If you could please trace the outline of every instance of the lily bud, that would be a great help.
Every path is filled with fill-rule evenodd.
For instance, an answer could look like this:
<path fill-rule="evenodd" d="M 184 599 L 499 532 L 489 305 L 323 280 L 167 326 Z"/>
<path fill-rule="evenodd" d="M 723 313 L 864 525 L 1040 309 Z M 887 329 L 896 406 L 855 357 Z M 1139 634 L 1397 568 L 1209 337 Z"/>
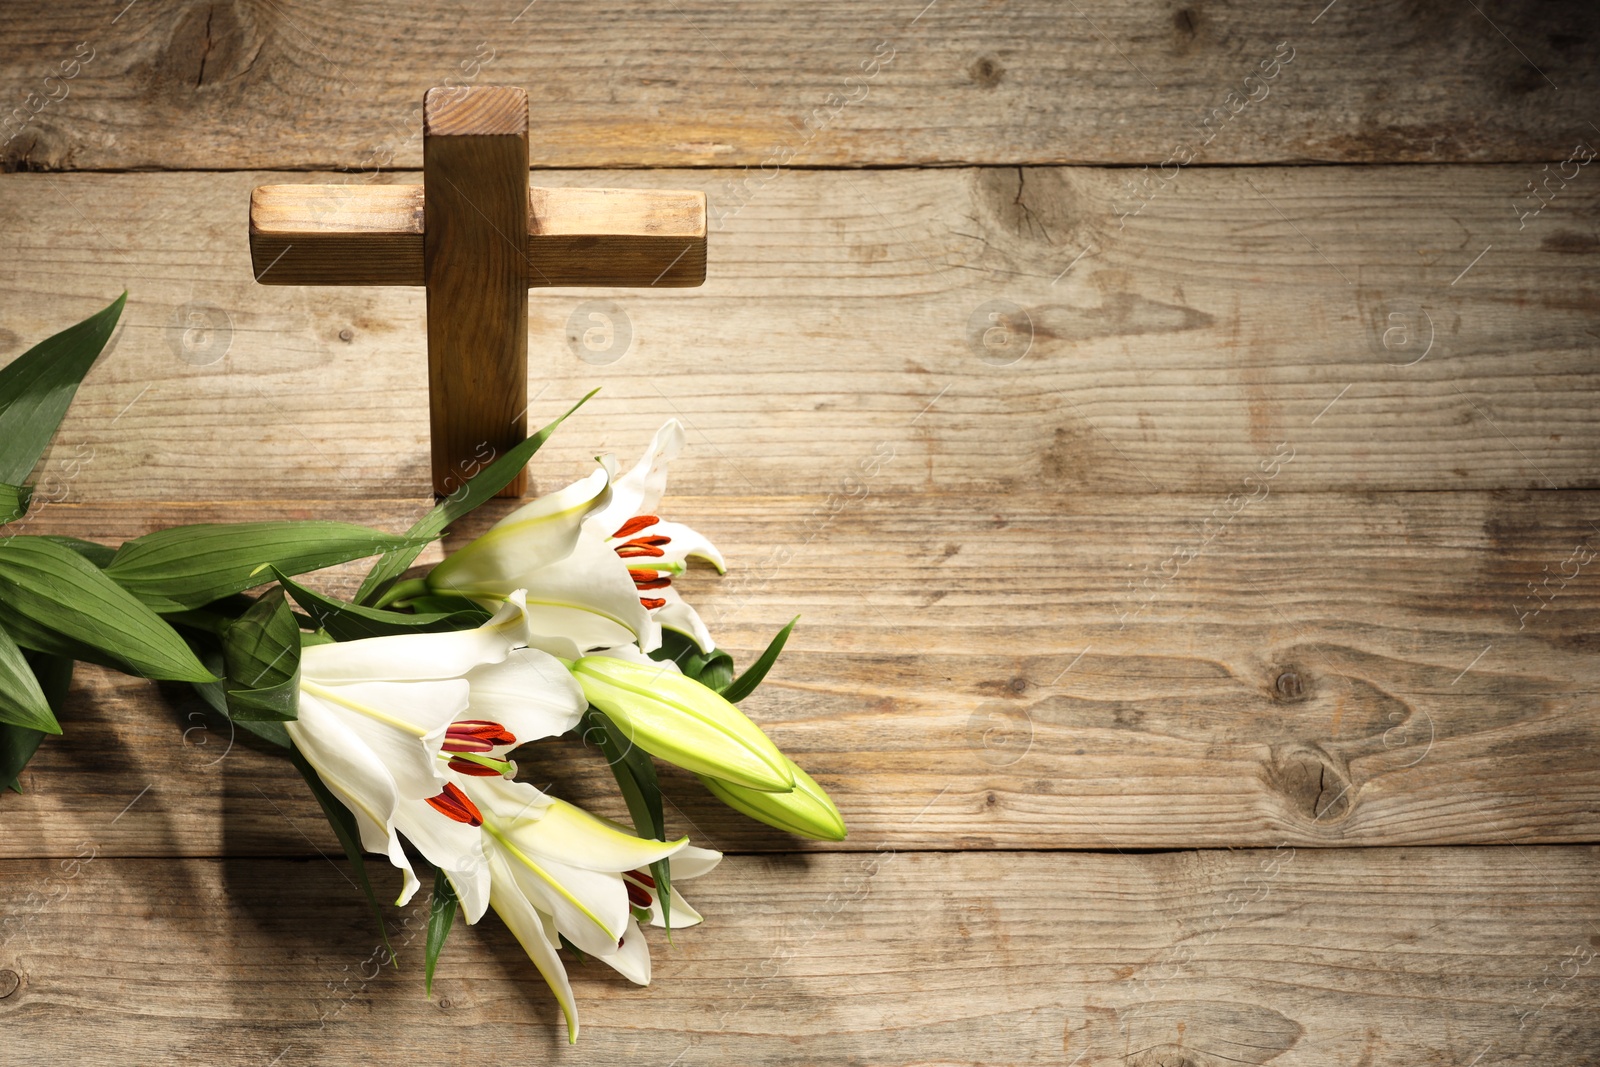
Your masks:
<path fill-rule="evenodd" d="M 573 662 L 571 669 L 589 702 L 611 718 L 624 738 L 650 753 L 693 772 L 722 779 L 752 791 L 784 793 L 796 788 L 792 765 L 758 727 L 719 693 L 665 665 L 640 663 L 608 656 L 587 656 Z"/>
<path fill-rule="evenodd" d="M 730 807 L 756 820 L 797 835 L 818 840 L 841 841 L 848 835 L 842 815 L 823 789 L 801 768 L 785 757 L 785 762 L 795 781 L 794 791 L 787 793 L 760 792 L 709 776 L 700 775 L 701 780 L 711 793 Z"/>

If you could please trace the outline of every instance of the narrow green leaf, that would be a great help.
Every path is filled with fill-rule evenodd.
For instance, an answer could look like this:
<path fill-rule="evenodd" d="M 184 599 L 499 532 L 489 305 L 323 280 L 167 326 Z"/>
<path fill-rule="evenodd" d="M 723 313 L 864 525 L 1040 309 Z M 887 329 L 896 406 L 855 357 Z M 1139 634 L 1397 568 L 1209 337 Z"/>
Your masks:
<path fill-rule="evenodd" d="M 409 633 L 432 633 L 472 628 L 488 620 L 491 614 L 466 601 L 468 609 L 441 613 L 409 614 L 352 604 L 307 589 L 275 570 L 277 581 L 294 599 L 319 629 L 325 629 L 335 640 L 344 641 Z"/>
<path fill-rule="evenodd" d="M 582 737 L 598 745 L 612 771 L 638 834 L 661 841 L 666 841 L 663 798 L 654 764 L 649 754 L 632 743 L 601 710 L 590 705 L 581 723 Z M 670 867 L 668 859 L 651 863 L 652 875 L 657 883 L 657 898 L 663 910 L 663 919 L 671 939 L 670 913 L 671 901 Z"/>
<path fill-rule="evenodd" d="M 207 681 L 211 677 L 177 633 L 166 622 L 72 549 L 40 537 L 16 537 L 0 542 L 0 602 L 35 625 L 34 632 L 43 629 L 126 663 L 134 673 L 150 678 L 181 681 Z M 14 635 L 21 644 L 28 644 L 11 619 Z"/>
<path fill-rule="evenodd" d="M 19 776 L 46 735 L 40 731 L 8 724 L 0 724 L 0 784 L 21 794 Z M 69 689 L 74 666 L 73 659 L 36 653 L 26 657 L 31 669 L 42 689 L 53 714 L 59 717 Z"/>
<path fill-rule="evenodd" d="M 226 703 L 231 717 L 237 721 L 291 721 L 297 718 L 301 644 L 300 631 L 281 587 L 266 594 L 228 627 L 223 636 L 223 650 L 227 673 Z"/>
<path fill-rule="evenodd" d="M 458 905 L 458 899 L 453 887 L 443 869 L 437 869 L 430 905 L 425 952 L 425 995 L 431 997 L 431 986 L 437 961 L 454 920 Z"/>
<path fill-rule="evenodd" d="M 90 541 L 63 535 L 43 535 L 44 539 L 69 548 L 96 566 L 102 569 L 109 564 L 116 554 L 115 548 Z"/>
<path fill-rule="evenodd" d="M 721 690 L 723 697 L 731 702 L 736 703 L 753 693 L 776 662 L 800 616 L 797 615 L 777 634 L 764 652 L 747 670 Z"/>
<path fill-rule="evenodd" d="M 732 681 L 734 674 L 734 660 L 724 649 L 714 649 L 709 653 L 702 653 L 693 638 L 680 632 L 663 628 L 662 633 L 662 645 L 648 655 L 658 661 L 672 660 L 683 674 L 715 690 L 720 690 Z"/>
<path fill-rule="evenodd" d="M 106 568 L 106 574 L 158 612 L 164 613 L 201 607 L 222 597 L 266 584 L 270 579 L 269 565 L 289 574 L 299 574 L 397 549 L 409 543 L 406 538 L 351 524 L 323 521 L 190 525 L 161 530 L 124 544 Z"/>
<path fill-rule="evenodd" d="M 61 729 L 50 707 L 46 696 L 20 648 L 4 626 L 0 624 L 0 722 L 50 734 L 61 734 Z"/>
<path fill-rule="evenodd" d="M 126 291 L 107 307 L 85 320 L 42 341 L 0 370 L 0 482 L 21 485 L 53 439 L 78 387 L 108 342 L 127 298 Z"/>
<path fill-rule="evenodd" d="M 343 848 L 369 904 L 380 931 L 380 935 L 392 960 L 395 955 L 389 943 L 381 909 L 368 876 L 358 826 L 353 815 L 323 783 L 317 773 L 297 748 L 290 746 L 289 756 L 316 798 Z"/>
<path fill-rule="evenodd" d="M 407 603 L 411 610 L 419 614 L 440 614 L 444 615 L 477 612 L 482 613 L 484 621 L 493 615 L 474 602 L 463 597 L 439 595 L 429 595 L 412 598 Z"/>
<path fill-rule="evenodd" d="M 442 534 L 446 528 L 490 499 L 516 477 L 562 422 L 596 394 L 597 389 L 587 394 L 562 415 L 496 459 L 442 501 L 408 531 L 405 546 L 385 553 L 366 577 L 356 595 L 356 604 L 372 605 L 389 585 L 409 568 L 424 547 Z"/>
<path fill-rule="evenodd" d="M 31 486 L 0 483 L 0 523 L 7 523 L 23 517 L 27 512 L 33 491 Z"/>

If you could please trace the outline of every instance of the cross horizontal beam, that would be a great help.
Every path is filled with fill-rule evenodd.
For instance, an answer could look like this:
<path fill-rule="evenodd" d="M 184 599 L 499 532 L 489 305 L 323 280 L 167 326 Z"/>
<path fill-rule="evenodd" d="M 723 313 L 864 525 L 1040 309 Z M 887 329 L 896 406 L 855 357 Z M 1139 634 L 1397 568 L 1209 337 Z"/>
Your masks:
<path fill-rule="evenodd" d="M 692 287 L 703 284 L 706 274 L 706 198 L 703 192 L 530 187 L 530 229 L 524 240 L 530 286 Z M 419 185 L 344 185 L 278 185 L 257 187 L 252 193 L 249 236 L 255 280 L 266 285 L 424 285 L 424 188 Z"/>

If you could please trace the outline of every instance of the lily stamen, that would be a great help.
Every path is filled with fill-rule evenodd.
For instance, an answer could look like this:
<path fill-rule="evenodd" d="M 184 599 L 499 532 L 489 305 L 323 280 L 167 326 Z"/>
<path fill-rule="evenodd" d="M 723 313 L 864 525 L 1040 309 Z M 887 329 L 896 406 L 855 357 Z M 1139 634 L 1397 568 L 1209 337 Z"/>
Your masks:
<path fill-rule="evenodd" d="M 515 773 L 515 764 L 507 760 L 472 752 L 445 753 L 441 751 L 438 758 L 446 760 L 449 769 L 465 775 L 478 777 L 509 776 Z"/>
<path fill-rule="evenodd" d="M 659 516 L 649 514 L 636 516 L 628 520 L 612 535 L 612 539 L 625 538 L 660 522 Z"/>
<path fill-rule="evenodd" d="M 435 810 L 453 820 L 474 827 L 482 826 L 484 820 L 481 812 L 473 802 L 453 783 L 446 783 L 442 792 L 435 797 L 427 798 L 426 803 Z"/>
<path fill-rule="evenodd" d="M 501 723 L 483 720 L 463 720 L 450 724 L 441 748 L 446 752 L 475 753 L 489 752 L 498 747 L 516 744 L 516 737 Z"/>

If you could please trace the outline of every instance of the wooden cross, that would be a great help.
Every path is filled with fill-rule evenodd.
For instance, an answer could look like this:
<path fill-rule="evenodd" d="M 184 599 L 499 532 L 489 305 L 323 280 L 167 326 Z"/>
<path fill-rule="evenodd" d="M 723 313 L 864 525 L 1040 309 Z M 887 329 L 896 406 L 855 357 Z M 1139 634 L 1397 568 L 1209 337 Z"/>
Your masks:
<path fill-rule="evenodd" d="M 426 286 L 433 476 L 436 494 L 450 495 L 487 460 L 526 438 L 528 291 L 530 286 L 699 286 L 706 273 L 706 200 L 703 192 L 529 187 L 528 95 L 518 87 L 431 88 L 424 97 L 424 185 L 277 185 L 253 189 L 250 218 L 250 247 L 257 282 L 282 285 L 419 285 Z M 523 474 L 500 495 L 521 496 L 527 485 Z"/>

